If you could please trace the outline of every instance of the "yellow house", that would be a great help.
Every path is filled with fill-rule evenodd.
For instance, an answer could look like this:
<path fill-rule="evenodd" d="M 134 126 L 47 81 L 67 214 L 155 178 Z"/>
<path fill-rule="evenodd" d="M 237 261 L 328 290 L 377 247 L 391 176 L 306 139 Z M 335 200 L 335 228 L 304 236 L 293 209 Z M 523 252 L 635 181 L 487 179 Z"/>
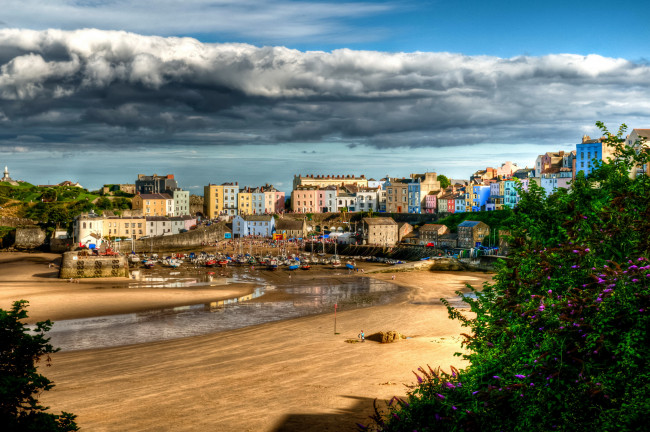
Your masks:
<path fill-rule="evenodd" d="M 174 207 L 173 202 L 173 198 L 167 194 L 137 194 L 132 200 L 132 209 L 141 211 L 143 216 L 162 216 L 173 215 Z"/>
<path fill-rule="evenodd" d="M 254 208 L 252 204 L 252 199 L 253 195 L 250 189 L 243 189 L 237 194 L 238 209 L 240 215 L 254 215 Z"/>
<path fill-rule="evenodd" d="M 119 217 L 107 217 L 103 219 L 103 227 L 102 232 L 104 237 L 111 238 L 119 237 L 122 238 L 132 238 L 137 239 L 146 234 L 146 221 L 145 217 L 127 217 L 123 218 Z"/>
<path fill-rule="evenodd" d="M 224 185 L 215 185 L 209 184 L 211 185 L 204 186 L 204 216 L 209 219 L 213 219 L 220 215 L 223 210 L 224 200 Z"/>

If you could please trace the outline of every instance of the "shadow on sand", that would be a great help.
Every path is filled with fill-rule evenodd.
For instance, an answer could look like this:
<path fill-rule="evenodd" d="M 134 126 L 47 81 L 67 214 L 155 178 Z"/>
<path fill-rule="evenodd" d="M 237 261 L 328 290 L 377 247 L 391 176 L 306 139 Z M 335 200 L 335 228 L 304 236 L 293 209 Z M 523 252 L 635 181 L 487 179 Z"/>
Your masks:
<path fill-rule="evenodd" d="M 374 414 L 373 403 L 373 399 L 353 396 L 346 396 L 346 398 L 355 400 L 356 402 L 353 406 L 347 409 L 342 409 L 335 413 L 325 414 L 289 414 L 280 422 L 273 432 L 337 431 L 346 432 L 359 431 L 357 423 L 365 425 L 370 424 L 370 415 Z M 377 406 L 380 410 L 386 407 L 387 401 L 381 400 L 377 400 Z"/>

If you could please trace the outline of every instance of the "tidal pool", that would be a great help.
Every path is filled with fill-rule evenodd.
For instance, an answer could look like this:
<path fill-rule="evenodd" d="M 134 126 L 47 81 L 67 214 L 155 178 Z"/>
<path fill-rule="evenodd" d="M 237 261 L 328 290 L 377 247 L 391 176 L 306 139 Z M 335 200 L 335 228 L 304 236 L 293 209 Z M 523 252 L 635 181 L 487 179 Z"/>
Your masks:
<path fill-rule="evenodd" d="M 232 281 L 257 282 L 261 285 L 250 295 L 219 301 L 134 313 L 68 320 L 55 321 L 49 334 L 53 345 L 67 351 L 102 348 L 166 340 L 236 329 L 259 324 L 334 311 L 334 304 L 338 304 L 339 311 L 387 303 L 394 299 L 401 290 L 397 285 L 388 282 L 365 278 L 349 280 L 333 280 L 313 281 L 303 286 L 295 284 L 270 284 L 258 276 L 237 274 L 229 277 Z M 168 281 L 174 287 L 211 284 L 210 277 L 219 277 L 219 275 L 185 276 Z M 148 279 L 140 279 L 130 288 L 163 286 L 165 281 L 158 280 L 158 276 L 152 276 Z M 264 294 L 273 292 L 282 293 L 287 300 L 277 301 L 264 301 Z"/>

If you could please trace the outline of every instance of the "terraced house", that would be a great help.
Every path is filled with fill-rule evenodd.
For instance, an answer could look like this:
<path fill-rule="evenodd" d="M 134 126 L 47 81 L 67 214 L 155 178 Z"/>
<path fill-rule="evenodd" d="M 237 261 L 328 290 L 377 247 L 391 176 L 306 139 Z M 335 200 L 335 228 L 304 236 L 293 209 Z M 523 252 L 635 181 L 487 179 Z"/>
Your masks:
<path fill-rule="evenodd" d="M 490 230 L 488 225 L 480 221 L 472 221 L 466 220 L 458 225 L 457 229 L 458 235 L 458 247 L 467 249 L 476 247 L 482 245 L 485 238 L 489 236 Z"/>
<path fill-rule="evenodd" d="M 146 216 L 165 216 L 174 214 L 174 203 L 173 199 L 169 194 L 163 193 L 155 193 L 153 194 L 137 194 L 132 200 L 132 209 L 141 212 L 141 215 Z"/>

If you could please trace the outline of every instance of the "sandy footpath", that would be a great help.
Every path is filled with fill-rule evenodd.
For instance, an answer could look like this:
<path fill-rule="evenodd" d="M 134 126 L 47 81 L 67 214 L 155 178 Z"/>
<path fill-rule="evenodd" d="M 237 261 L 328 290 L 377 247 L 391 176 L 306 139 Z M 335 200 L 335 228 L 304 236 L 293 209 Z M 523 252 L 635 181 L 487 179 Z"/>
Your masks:
<path fill-rule="evenodd" d="M 42 372 L 57 385 L 40 399 L 54 411 L 64 410 L 78 414 L 78 424 L 87 431 L 353 431 L 357 422 L 366 422 L 375 398 L 382 400 L 405 394 L 405 385 L 414 382 L 413 370 L 420 366 L 463 366 L 453 353 L 460 350 L 459 323 L 448 320 L 446 309 L 439 304 L 439 297 L 451 297 L 468 282 L 478 287 L 492 276 L 484 273 L 438 273 L 422 271 L 396 274 L 394 282 L 410 288 L 408 292 L 395 304 L 340 312 L 337 316 L 338 334 L 334 334 L 333 314 L 313 316 L 226 332 L 169 341 L 106 349 L 60 353 L 52 356 L 52 366 Z M 75 302 L 75 308 L 91 308 L 88 314 L 101 313 L 92 305 L 114 302 L 107 297 L 91 302 L 87 296 L 118 288 L 95 289 L 97 283 L 71 284 L 64 283 L 43 284 L 36 274 L 48 272 L 48 261 L 57 256 L 43 256 L 44 262 L 27 264 L 7 263 L 0 253 L 0 308 L 17 295 L 31 301 L 30 315 L 49 314 L 60 301 Z M 367 335 L 382 330 L 396 330 L 411 337 L 396 343 L 383 345 L 369 341 L 362 343 L 346 343 L 346 339 L 354 339 L 362 328 Z M 129 308 L 132 303 L 148 303 L 130 295 L 121 300 L 122 307 Z M 371 276 L 390 281 L 393 274 L 383 273 Z M 304 283 L 307 276 L 295 277 L 295 283 Z M 198 293 L 181 291 L 179 295 L 191 297 Z M 64 297 L 53 300 L 52 291 Z M 359 273 L 346 277 L 366 277 Z"/>

